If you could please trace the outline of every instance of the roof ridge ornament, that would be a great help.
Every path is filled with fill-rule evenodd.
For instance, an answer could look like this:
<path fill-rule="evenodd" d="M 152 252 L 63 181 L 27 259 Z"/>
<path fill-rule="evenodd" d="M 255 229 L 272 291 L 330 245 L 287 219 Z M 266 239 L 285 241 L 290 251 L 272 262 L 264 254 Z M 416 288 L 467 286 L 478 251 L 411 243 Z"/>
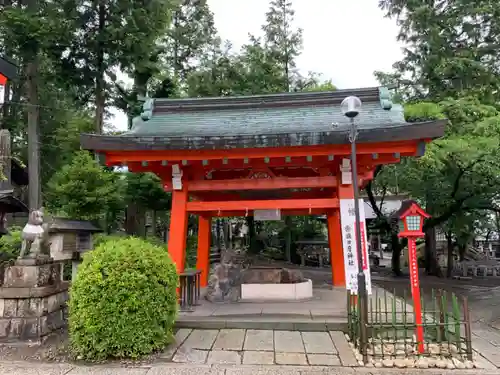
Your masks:
<path fill-rule="evenodd" d="M 153 114 L 154 102 L 154 98 L 144 97 L 138 98 L 140 100 L 144 100 L 144 103 L 142 107 L 143 110 L 140 115 L 142 120 L 146 121 L 150 120 Z"/>
<path fill-rule="evenodd" d="M 390 91 L 387 87 L 379 87 L 379 95 L 381 107 L 385 110 L 391 110 L 393 105 L 392 98 Z"/>

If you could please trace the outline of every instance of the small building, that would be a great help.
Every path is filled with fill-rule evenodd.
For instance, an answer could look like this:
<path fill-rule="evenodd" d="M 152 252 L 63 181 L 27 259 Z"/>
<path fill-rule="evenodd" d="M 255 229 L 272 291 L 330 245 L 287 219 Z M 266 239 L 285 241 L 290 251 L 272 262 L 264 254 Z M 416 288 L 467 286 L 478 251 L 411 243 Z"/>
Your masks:
<path fill-rule="evenodd" d="M 61 218 L 51 218 L 47 222 L 48 226 L 50 254 L 54 261 L 58 261 L 62 262 L 72 260 L 72 278 L 75 277 L 77 268 L 81 261 L 82 254 L 93 249 L 92 235 L 103 231 L 89 221 L 81 220 L 76 220 Z"/>

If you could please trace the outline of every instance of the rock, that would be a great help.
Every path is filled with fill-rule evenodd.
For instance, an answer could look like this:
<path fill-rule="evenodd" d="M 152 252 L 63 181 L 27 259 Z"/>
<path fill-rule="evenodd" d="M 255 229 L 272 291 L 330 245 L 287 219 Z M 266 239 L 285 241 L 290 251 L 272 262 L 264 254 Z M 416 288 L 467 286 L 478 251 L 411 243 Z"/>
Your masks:
<path fill-rule="evenodd" d="M 382 362 L 380 361 L 376 362 L 374 364 L 375 369 L 376 368 L 382 368 L 383 366 Z"/>
<path fill-rule="evenodd" d="M 415 360 L 414 360 L 410 358 L 406 358 L 405 361 L 406 363 L 406 367 L 410 368 L 414 368 L 415 366 Z"/>
<path fill-rule="evenodd" d="M 455 369 L 456 367 L 453 361 L 453 360 L 450 359 L 446 361 L 447 363 L 446 368 L 449 369 Z"/>
<path fill-rule="evenodd" d="M 425 369 L 429 368 L 429 363 L 427 359 L 425 358 L 419 358 L 416 363 L 416 367 L 420 369 Z"/>
<path fill-rule="evenodd" d="M 473 369 L 474 367 L 474 363 L 472 361 L 468 360 L 466 360 L 464 364 L 466 369 Z"/>
<path fill-rule="evenodd" d="M 356 353 L 355 356 L 356 360 L 361 361 L 363 360 L 363 357 L 361 353 Z"/>
<path fill-rule="evenodd" d="M 243 263 L 239 261 L 238 256 L 234 251 L 225 251 L 221 257 L 221 263 L 214 265 L 211 269 L 205 298 L 211 302 L 233 302 L 239 299 Z"/>
<path fill-rule="evenodd" d="M 447 367 L 447 361 L 443 360 L 442 361 L 441 359 L 436 362 L 436 367 L 442 369 L 448 368 Z"/>
<path fill-rule="evenodd" d="M 406 356 L 406 352 L 403 350 L 396 350 L 395 355 L 401 357 L 402 357 Z"/>
<path fill-rule="evenodd" d="M 243 271 L 241 278 L 241 283 L 248 284 L 277 284 L 281 283 L 281 274 L 282 270 L 274 268 L 250 268 Z"/>
<path fill-rule="evenodd" d="M 437 359 L 432 357 L 427 360 L 428 362 L 428 366 L 429 368 L 433 368 L 437 366 Z"/>
<path fill-rule="evenodd" d="M 453 366 L 454 364 L 455 368 L 460 369 L 465 369 L 465 364 L 462 362 L 457 358 L 452 358 Z"/>
<path fill-rule="evenodd" d="M 404 359 L 395 359 L 394 361 L 394 365 L 398 368 L 405 368 L 406 366 L 406 360 Z"/>
<path fill-rule="evenodd" d="M 392 368 L 394 365 L 394 361 L 390 359 L 385 359 L 383 360 L 382 361 L 383 367 Z"/>
<path fill-rule="evenodd" d="M 361 360 L 359 360 L 358 363 L 358 365 L 363 367 L 365 365 L 363 361 Z"/>
<path fill-rule="evenodd" d="M 387 355 L 392 355 L 394 353 L 395 349 L 393 345 L 384 345 L 383 349 L 383 353 Z"/>
<path fill-rule="evenodd" d="M 371 362 L 367 362 L 369 363 L 365 364 L 365 367 L 372 368 L 374 367 L 374 364 Z"/>
<path fill-rule="evenodd" d="M 428 347 L 428 352 L 432 355 L 437 355 L 441 353 L 441 349 L 439 345 L 437 344 L 429 344 Z"/>
<path fill-rule="evenodd" d="M 299 270 L 294 270 L 286 269 L 286 268 L 281 270 L 281 278 L 280 282 L 283 283 L 300 283 L 305 281 L 305 279 L 303 276 L 302 272 Z"/>
<path fill-rule="evenodd" d="M 473 363 L 474 368 L 478 369 L 482 369 L 483 367 L 479 362 L 475 361 Z"/>
<path fill-rule="evenodd" d="M 348 342 L 350 341 L 350 336 L 347 334 L 345 334 L 345 337 Z"/>
<path fill-rule="evenodd" d="M 403 343 L 396 343 L 395 346 L 396 351 L 400 351 L 401 349 L 401 351 L 406 349 L 405 346 L 405 344 Z"/>

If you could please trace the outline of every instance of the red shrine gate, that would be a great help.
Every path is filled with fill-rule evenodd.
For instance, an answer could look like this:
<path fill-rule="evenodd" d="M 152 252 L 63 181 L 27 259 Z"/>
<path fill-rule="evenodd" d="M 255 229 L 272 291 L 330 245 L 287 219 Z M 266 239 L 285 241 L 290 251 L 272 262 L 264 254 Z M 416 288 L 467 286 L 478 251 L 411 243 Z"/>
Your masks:
<path fill-rule="evenodd" d="M 317 93 L 297 93 L 244 97 L 188 99 L 151 99 L 146 102 L 140 118 L 135 118 L 132 130 L 122 135 L 82 135 L 82 147 L 105 154 L 107 166 L 125 165 L 133 172 L 152 171 L 162 178 L 166 190 L 172 192 L 170 235 L 168 250 L 180 273 L 184 269 L 188 214 L 199 215 L 197 268 L 202 270 L 202 286 L 208 282 L 211 218 L 219 216 L 238 216 L 253 215 L 253 210 L 280 209 L 282 215 L 327 214 L 333 285 L 340 286 L 345 285 L 345 278 L 339 207 L 339 199 L 353 199 L 353 190 L 350 178 L 350 145 L 348 139 L 348 121 L 340 112 L 340 102 L 347 96 L 356 94 L 363 102 L 363 109 L 359 116 L 358 155 L 358 177 L 361 188 L 370 180 L 377 165 L 399 162 L 401 157 L 423 155 L 426 143 L 443 134 L 445 121 L 405 123 L 401 106 L 393 105 L 387 90 L 382 87 Z"/>

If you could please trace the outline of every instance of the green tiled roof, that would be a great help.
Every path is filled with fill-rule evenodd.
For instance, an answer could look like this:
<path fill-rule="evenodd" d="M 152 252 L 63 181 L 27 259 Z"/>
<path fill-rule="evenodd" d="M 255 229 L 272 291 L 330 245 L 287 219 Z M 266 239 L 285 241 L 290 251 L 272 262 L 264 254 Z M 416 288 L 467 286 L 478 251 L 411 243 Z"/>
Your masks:
<path fill-rule="evenodd" d="M 171 137 L 259 135 L 311 132 L 326 132 L 349 125 L 349 120 L 340 112 L 340 102 L 349 95 L 356 94 L 362 98 L 363 106 L 356 122 L 360 130 L 395 125 L 405 123 L 403 109 L 400 105 L 394 105 L 389 101 L 383 102 L 384 91 L 376 88 L 358 90 L 343 90 L 327 93 L 298 93 L 244 97 L 221 98 L 179 99 L 174 100 L 154 99 L 146 104 L 143 116 L 134 119 L 132 128 L 126 135 L 162 136 Z"/>
<path fill-rule="evenodd" d="M 363 104 L 359 114 L 355 119 L 359 131 L 358 142 L 381 142 L 434 139 L 443 136 L 447 121 L 443 120 L 418 123 L 407 123 L 404 118 L 403 107 L 392 103 L 388 90 L 384 88 L 368 88 L 366 89 L 340 90 L 333 92 L 307 93 L 291 93 L 240 97 L 172 99 L 149 99 L 145 102 L 141 116 L 134 119 L 132 129 L 120 135 L 104 135 L 82 134 L 81 143 L 83 148 L 93 150 L 119 150 L 123 151 L 144 150 L 184 150 L 249 148 L 258 147 L 282 147 L 348 143 L 349 121 L 341 112 L 340 106 L 343 99 L 351 95 L 359 96 Z"/>
<path fill-rule="evenodd" d="M 152 135 L 176 137 L 205 136 L 221 136 L 294 133 L 309 132 L 322 132 L 349 125 L 349 120 L 341 114 L 338 106 L 328 105 L 326 106 L 310 106 L 302 108 L 283 108 L 226 110 L 222 111 L 216 110 L 198 112 L 153 114 L 150 120 L 144 121 L 139 117 L 134 120 L 133 128 L 126 134 L 135 135 Z M 405 123 L 402 106 L 395 106 L 390 110 L 383 110 L 378 103 L 368 103 L 363 106 L 362 113 L 355 119 L 359 128 L 371 128 Z"/>

